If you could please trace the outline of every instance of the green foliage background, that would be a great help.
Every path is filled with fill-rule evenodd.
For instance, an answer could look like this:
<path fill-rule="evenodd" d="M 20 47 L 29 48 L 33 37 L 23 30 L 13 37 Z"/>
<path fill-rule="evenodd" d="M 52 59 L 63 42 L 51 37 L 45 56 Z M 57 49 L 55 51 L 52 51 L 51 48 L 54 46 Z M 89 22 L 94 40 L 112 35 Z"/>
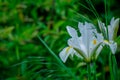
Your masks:
<path fill-rule="evenodd" d="M 58 55 L 61 50 L 66 46 L 67 46 L 67 39 L 70 37 L 66 31 L 66 26 L 69 25 L 73 26 L 73 27 L 77 28 L 77 24 L 79 21 L 83 22 L 88 21 L 86 22 L 91 22 L 98 27 L 97 22 L 97 18 L 102 19 L 100 20 L 105 21 L 105 17 L 109 22 L 113 16 L 117 18 L 120 18 L 120 4 L 119 6 L 120 1 L 118 0 L 106 0 L 106 4 L 107 6 L 106 9 L 108 10 L 105 12 L 105 3 L 104 5 L 105 0 L 92 0 L 93 4 L 94 8 L 95 6 L 96 12 L 91 6 L 90 0 L 37 0 L 0 0 L 0 80 L 42 80 L 40 79 L 47 80 L 73 80 L 77 79 L 81 80 L 85 80 L 87 79 L 86 72 L 87 74 L 86 67 L 77 57 L 74 57 L 74 59 L 68 59 L 68 60 L 65 64 L 61 63 L 59 58 Z M 97 77 L 104 80 L 109 79 L 108 56 L 107 52 L 110 50 L 106 50 L 101 52 L 100 56 L 97 61 Z M 117 62 L 118 62 L 119 72 L 120 74 L 120 61 L 119 63 L 120 57 L 120 38 L 119 36 L 116 40 L 118 44 L 118 50 L 116 54 Z M 99 14 L 96 18 L 95 14 Z M 40 40 L 37 36 L 41 36 Z M 40 42 L 41 38 L 44 42 Z M 106 12 L 109 14 L 106 16 Z M 44 45 L 48 45 L 48 49 L 46 46 Z"/>

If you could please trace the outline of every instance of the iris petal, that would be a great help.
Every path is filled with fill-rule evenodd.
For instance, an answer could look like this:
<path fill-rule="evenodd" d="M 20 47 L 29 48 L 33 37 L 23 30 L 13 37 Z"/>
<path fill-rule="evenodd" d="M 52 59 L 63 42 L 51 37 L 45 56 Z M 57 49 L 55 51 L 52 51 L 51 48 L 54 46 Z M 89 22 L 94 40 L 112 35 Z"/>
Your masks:
<path fill-rule="evenodd" d="M 73 58 L 73 55 L 75 55 L 87 62 L 87 61 L 91 61 L 91 57 L 96 56 L 95 52 L 96 54 L 96 52 L 103 40 L 103 38 L 102 34 L 99 34 L 95 28 L 95 26 L 93 24 L 85 22 L 85 24 L 84 24 L 80 22 L 79 21 L 78 27 L 81 34 L 81 36 L 79 37 L 76 30 L 73 28 L 69 26 L 67 26 L 67 30 L 69 34 L 71 37 L 68 41 L 68 45 L 73 47 L 71 48 L 72 47 L 67 47 L 62 50 L 59 55 L 63 62 L 67 62 L 66 61 L 69 55 L 71 55 Z M 100 48 L 97 53 L 99 53 L 96 55 L 99 55 L 101 48 Z"/>
<path fill-rule="evenodd" d="M 113 54 L 115 54 L 115 53 L 117 49 L 117 43 L 113 43 L 109 44 L 110 46 L 110 48 Z"/>
<path fill-rule="evenodd" d="M 67 26 L 67 30 L 70 36 L 73 37 L 77 37 L 77 31 L 73 28 L 69 26 Z"/>
<path fill-rule="evenodd" d="M 100 45 L 96 52 L 96 54 L 95 58 L 97 59 L 98 56 L 103 48 L 103 47 L 104 46 Z"/>
<path fill-rule="evenodd" d="M 117 34 L 119 26 L 119 18 L 115 20 L 113 26 L 114 30 L 113 28 L 114 31 L 113 38 L 114 40 L 117 36 Z"/>
<path fill-rule="evenodd" d="M 59 55 L 62 61 L 65 63 L 67 59 L 69 56 L 70 55 L 74 54 L 74 52 L 73 48 L 69 47 L 65 47 L 60 53 Z"/>

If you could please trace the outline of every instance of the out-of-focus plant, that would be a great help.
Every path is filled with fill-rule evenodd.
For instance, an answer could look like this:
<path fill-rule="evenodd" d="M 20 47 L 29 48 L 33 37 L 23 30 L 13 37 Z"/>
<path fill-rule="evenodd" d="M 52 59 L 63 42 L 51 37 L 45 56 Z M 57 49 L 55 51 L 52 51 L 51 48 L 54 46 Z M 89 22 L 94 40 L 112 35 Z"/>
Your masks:
<path fill-rule="evenodd" d="M 109 65 L 110 68 L 111 80 L 119 80 L 118 72 L 117 63 L 115 56 L 115 54 L 117 50 L 117 43 L 115 41 L 116 37 L 117 39 L 117 34 L 119 26 L 119 18 L 117 19 L 112 18 L 110 23 L 111 24 L 106 27 L 105 24 L 100 21 L 98 21 L 100 29 L 103 34 L 105 39 L 106 39 L 105 42 L 108 46 L 109 48 L 110 46 L 111 53 L 110 51 L 109 58 L 109 63 L 110 67 Z"/>

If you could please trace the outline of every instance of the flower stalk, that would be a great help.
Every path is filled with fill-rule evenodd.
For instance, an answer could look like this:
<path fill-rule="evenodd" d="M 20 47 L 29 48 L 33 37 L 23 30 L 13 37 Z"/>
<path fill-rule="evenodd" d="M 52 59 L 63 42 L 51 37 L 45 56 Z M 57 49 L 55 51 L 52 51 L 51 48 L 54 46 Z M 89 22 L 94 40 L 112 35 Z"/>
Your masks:
<path fill-rule="evenodd" d="M 88 75 L 88 80 L 91 80 L 91 64 L 89 63 L 87 63 L 87 67 Z"/>
<path fill-rule="evenodd" d="M 94 71 L 93 74 L 94 80 L 97 80 L 96 71 L 96 61 L 93 61 L 93 67 Z"/>
<path fill-rule="evenodd" d="M 109 55 L 109 64 L 110 72 L 111 80 L 119 80 L 118 70 L 117 63 L 115 56 L 115 54 L 114 56 L 111 52 Z"/>

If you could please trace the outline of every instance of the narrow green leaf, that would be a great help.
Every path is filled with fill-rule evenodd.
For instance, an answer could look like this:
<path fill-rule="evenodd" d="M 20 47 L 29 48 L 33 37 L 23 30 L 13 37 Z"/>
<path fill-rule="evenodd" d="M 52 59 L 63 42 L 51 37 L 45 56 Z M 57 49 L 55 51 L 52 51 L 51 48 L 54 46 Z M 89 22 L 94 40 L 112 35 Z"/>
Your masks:
<path fill-rule="evenodd" d="M 62 62 L 57 56 L 49 47 L 39 36 L 37 36 L 38 38 L 48 50 L 49 51 L 52 56 L 53 54 L 53 56 L 61 66 L 62 68 L 63 66 L 63 70 L 64 69 L 76 80 L 77 80 L 77 79 L 70 69 L 65 66 Z"/>

